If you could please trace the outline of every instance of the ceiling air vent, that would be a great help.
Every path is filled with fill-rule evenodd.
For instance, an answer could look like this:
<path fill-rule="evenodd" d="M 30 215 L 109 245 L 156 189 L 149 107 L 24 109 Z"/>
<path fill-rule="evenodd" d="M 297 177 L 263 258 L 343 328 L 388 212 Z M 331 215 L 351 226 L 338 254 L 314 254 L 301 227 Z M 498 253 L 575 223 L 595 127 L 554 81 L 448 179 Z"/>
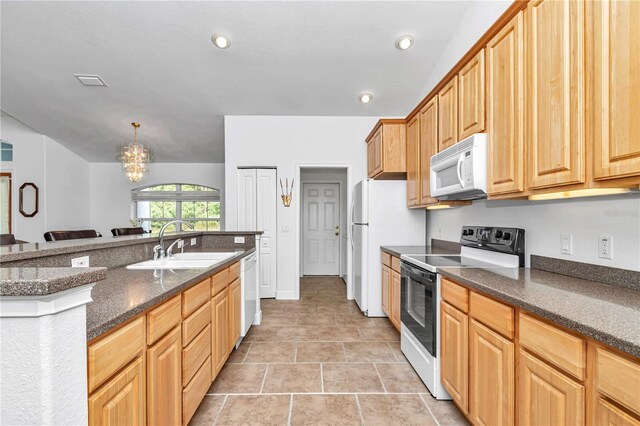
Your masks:
<path fill-rule="evenodd" d="M 102 86 L 107 87 L 107 85 L 102 78 L 98 75 L 73 74 L 83 85 L 88 86 Z"/>

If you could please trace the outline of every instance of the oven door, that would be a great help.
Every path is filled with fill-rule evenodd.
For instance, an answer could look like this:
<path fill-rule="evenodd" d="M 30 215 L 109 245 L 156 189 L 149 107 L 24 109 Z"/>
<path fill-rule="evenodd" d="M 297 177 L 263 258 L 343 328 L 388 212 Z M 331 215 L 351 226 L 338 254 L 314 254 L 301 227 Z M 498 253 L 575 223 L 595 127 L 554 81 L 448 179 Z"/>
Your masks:
<path fill-rule="evenodd" d="M 403 262 L 401 266 L 401 322 L 433 357 L 437 356 L 436 338 L 437 316 L 437 275 Z"/>

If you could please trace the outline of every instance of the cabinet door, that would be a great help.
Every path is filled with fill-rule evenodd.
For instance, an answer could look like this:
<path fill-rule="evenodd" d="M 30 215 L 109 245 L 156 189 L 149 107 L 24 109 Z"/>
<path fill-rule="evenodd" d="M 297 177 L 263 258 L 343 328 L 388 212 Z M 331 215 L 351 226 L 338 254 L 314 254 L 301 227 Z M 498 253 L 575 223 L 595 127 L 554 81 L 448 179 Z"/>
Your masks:
<path fill-rule="evenodd" d="M 420 175 L 419 163 L 420 159 L 420 126 L 419 115 L 417 115 L 407 123 L 406 145 L 407 143 L 406 157 L 407 185 L 407 202 L 409 207 L 413 207 L 418 206 L 420 199 L 419 189 Z"/>
<path fill-rule="evenodd" d="M 532 188 L 550 187 L 585 182 L 585 138 L 583 42 L 584 18 L 584 1 L 532 0 L 527 7 L 527 36 L 526 40 L 527 66 L 526 104 L 528 109 L 526 138 L 529 175 L 528 185 Z"/>
<path fill-rule="evenodd" d="M 596 403 L 595 411 L 596 413 L 596 420 L 593 424 L 604 425 L 627 426 L 640 426 L 640 420 L 623 411 L 607 401 L 599 397 L 598 396 Z"/>
<path fill-rule="evenodd" d="M 459 89 L 458 104 L 458 138 L 461 140 L 467 137 L 485 130 L 485 51 L 483 49 L 472 59 L 464 66 L 458 74 Z"/>
<path fill-rule="evenodd" d="M 438 110 L 438 97 L 434 96 L 420 111 L 420 135 L 419 140 L 420 144 L 419 175 L 419 190 L 420 198 L 419 205 L 424 206 L 438 201 L 430 196 L 430 158 L 438 152 Z"/>
<path fill-rule="evenodd" d="M 147 350 L 147 413 L 148 423 L 152 425 L 163 425 L 180 424 L 182 419 L 182 379 L 181 372 L 182 368 L 181 361 L 182 354 L 181 329 L 179 325 L 165 337 Z"/>
<path fill-rule="evenodd" d="M 611 0 L 588 3 L 593 9 L 593 72 L 594 151 L 594 179 L 603 179 L 636 175 L 640 174 L 640 87 L 640 2 L 636 1 Z"/>
<path fill-rule="evenodd" d="M 229 338 L 230 336 L 229 345 L 229 352 L 232 352 L 234 346 L 240 338 L 241 320 L 241 301 L 242 303 L 241 292 L 240 279 L 236 279 L 233 283 L 229 285 Z"/>
<path fill-rule="evenodd" d="M 229 315 L 228 291 L 226 288 L 216 296 L 212 302 L 212 327 L 214 335 L 212 337 L 212 378 L 215 378 L 224 365 L 229 355 L 228 319 Z"/>
<path fill-rule="evenodd" d="M 391 312 L 391 321 L 396 328 L 400 331 L 401 321 L 400 305 L 401 303 L 400 297 L 401 291 L 400 287 L 401 285 L 401 274 L 393 269 L 391 272 L 391 290 L 390 294 Z"/>
<path fill-rule="evenodd" d="M 454 76 L 441 90 L 438 94 L 438 151 L 441 151 L 458 142 L 458 77 Z"/>
<path fill-rule="evenodd" d="M 383 126 L 380 126 L 377 132 L 373 136 L 371 141 L 373 152 L 373 168 L 372 175 L 374 176 L 383 171 Z"/>
<path fill-rule="evenodd" d="M 375 175 L 375 144 L 371 141 L 367 143 L 367 176 L 372 179 Z"/>
<path fill-rule="evenodd" d="M 585 391 L 583 386 L 523 350 L 520 350 L 519 369 L 519 420 L 521 424 L 530 425 L 579 425 L 584 424 L 585 399 Z M 608 423 L 598 423 L 603 425 Z"/>
<path fill-rule="evenodd" d="M 514 343 L 476 321 L 472 319 L 470 326 L 470 347 L 469 394 L 469 415 L 472 423 L 488 425 L 514 425 L 515 409 L 515 378 Z"/>
<path fill-rule="evenodd" d="M 381 281 L 382 291 L 382 310 L 386 313 L 388 317 L 391 317 L 390 304 L 390 297 L 391 275 L 391 269 L 387 266 L 383 264 L 382 267 L 382 277 Z"/>
<path fill-rule="evenodd" d="M 145 379 L 144 356 L 136 359 L 120 373 L 106 383 L 96 392 L 89 397 L 89 425 L 138 425 L 143 426 L 145 422 Z"/>
<path fill-rule="evenodd" d="M 488 193 L 492 195 L 520 192 L 524 190 L 524 114 L 523 101 L 524 89 L 523 66 L 524 62 L 523 29 L 523 13 L 519 13 L 486 46 L 487 66 L 487 122 L 488 144 Z"/>
<path fill-rule="evenodd" d="M 441 380 L 443 385 L 461 409 L 468 414 L 468 316 L 460 311 L 441 301 Z"/>

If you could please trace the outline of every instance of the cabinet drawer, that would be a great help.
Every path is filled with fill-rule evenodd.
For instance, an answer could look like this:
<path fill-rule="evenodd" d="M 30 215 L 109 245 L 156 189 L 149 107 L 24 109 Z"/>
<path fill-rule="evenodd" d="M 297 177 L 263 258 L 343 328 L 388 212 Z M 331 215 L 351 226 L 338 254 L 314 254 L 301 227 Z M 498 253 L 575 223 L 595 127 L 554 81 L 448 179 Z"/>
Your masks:
<path fill-rule="evenodd" d="M 147 345 L 151 345 L 157 340 L 180 323 L 181 317 L 181 297 L 178 295 L 154 309 L 147 314 Z"/>
<path fill-rule="evenodd" d="M 229 267 L 212 276 L 211 281 L 211 297 L 213 297 L 226 288 L 229 282 Z"/>
<path fill-rule="evenodd" d="M 211 342 L 211 327 L 209 324 L 187 347 L 183 349 L 182 356 L 182 378 L 183 386 L 186 386 L 201 366 L 204 361 L 210 356 L 212 347 Z"/>
<path fill-rule="evenodd" d="M 400 258 L 393 256 L 391 258 L 391 268 L 397 272 L 401 272 L 401 263 Z"/>
<path fill-rule="evenodd" d="M 593 424 L 602 425 L 629 426 L 640 426 L 640 421 L 634 418 L 622 410 L 602 398 L 597 398 L 595 412 L 595 420 Z"/>
<path fill-rule="evenodd" d="M 514 318 L 514 309 L 508 306 L 471 291 L 470 294 L 470 310 L 471 316 L 475 318 L 487 326 L 513 340 L 515 331 Z"/>
<path fill-rule="evenodd" d="M 183 321 L 182 332 L 182 345 L 186 347 L 206 326 L 210 324 L 211 320 L 211 309 L 210 307 L 211 303 L 209 300 L 208 302 Z"/>
<path fill-rule="evenodd" d="M 640 364 L 622 357 L 612 352 L 600 347 L 596 347 L 595 354 L 595 384 L 598 391 L 631 410 L 640 416 Z"/>
<path fill-rule="evenodd" d="M 88 380 L 89 392 L 94 390 L 116 372 L 137 356 L 142 353 L 145 347 L 144 317 L 140 317 L 119 329 L 113 333 L 93 344 L 88 349 Z"/>
<path fill-rule="evenodd" d="M 228 283 L 230 283 L 236 280 L 236 279 L 240 278 L 240 262 L 236 262 L 229 267 L 229 272 Z"/>
<path fill-rule="evenodd" d="M 547 361 L 551 363 L 580 380 L 584 380 L 586 359 L 585 350 L 585 342 L 580 338 L 565 332 L 551 325 L 533 318 L 520 312 L 519 321 L 519 340 L 520 344 Z"/>
<path fill-rule="evenodd" d="M 466 313 L 468 312 L 468 295 L 469 291 L 465 288 L 443 277 L 441 281 L 442 285 L 442 299 L 463 312 Z"/>
<path fill-rule="evenodd" d="M 210 300 L 209 285 L 210 287 L 210 279 L 208 278 L 198 284 L 183 292 L 182 303 L 182 313 L 183 317 L 189 316 L 208 301 Z"/>
<path fill-rule="evenodd" d="M 197 372 L 190 383 L 184 388 L 182 397 L 183 399 L 183 425 L 187 425 L 195 412 L 210 386 L 211 384 L 211 357 L 209 357 Z"/>
<path fill-rule="evenodd" d="M 391 267 L 391 256 L 390 254 L 385 252 L 381 252 L 381 258 L 382 264 L 388 267 Z"/>

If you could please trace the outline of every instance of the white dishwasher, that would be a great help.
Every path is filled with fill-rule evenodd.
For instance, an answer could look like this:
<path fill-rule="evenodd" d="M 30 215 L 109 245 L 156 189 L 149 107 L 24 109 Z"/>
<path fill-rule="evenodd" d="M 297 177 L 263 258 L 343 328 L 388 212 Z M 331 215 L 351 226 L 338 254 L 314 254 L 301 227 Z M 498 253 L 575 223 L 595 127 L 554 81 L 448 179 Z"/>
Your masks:
<path fill-rule="evenodd" d="M 256 253 L 254 253 L 242 259 L 241 264 L 241 285 L 242 307 L 242 313 L 241 336 L 244 337 L 247 333 L 250 327 L 254 323 L 257 307 L 257 271 L 256 267 L 257 261 L 257 257 Z"/>

